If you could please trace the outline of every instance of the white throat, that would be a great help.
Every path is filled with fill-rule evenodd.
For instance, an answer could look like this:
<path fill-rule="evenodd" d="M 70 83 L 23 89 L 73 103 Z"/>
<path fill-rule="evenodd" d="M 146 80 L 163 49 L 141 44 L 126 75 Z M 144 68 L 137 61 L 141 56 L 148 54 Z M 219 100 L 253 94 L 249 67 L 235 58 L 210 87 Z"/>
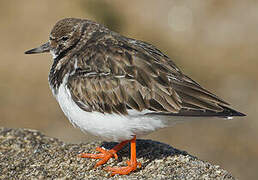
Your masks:
<path fill-rule="evenodd" d="M 57 55 L 54 51 L 55 50 L 50 50 L 50 54 L 51 54 L 53 59 L 54 59 L 58 56 Z"/>

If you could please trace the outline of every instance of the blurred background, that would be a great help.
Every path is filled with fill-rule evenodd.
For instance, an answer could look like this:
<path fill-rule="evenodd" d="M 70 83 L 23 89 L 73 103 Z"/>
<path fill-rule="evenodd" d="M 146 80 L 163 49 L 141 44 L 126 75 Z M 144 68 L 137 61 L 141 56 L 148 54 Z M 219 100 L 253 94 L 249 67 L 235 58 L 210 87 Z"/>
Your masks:
<path fill-rule="evenodd" d="M 193 1 L 171 0 L 156 1 L 152 0 L 111 1 L 105 0 L 59 0 L 55 1 L 49 0 L 42 1 L 36 0 L 19 1 L 11 0 L 8 1 L 0 1 L 0 35 L 1 39 L 0 50 L 0 126 L 8 127 L 37 129 L 49 136 L 58 138 L 66 142 L 75 143 L 91 141 L 95 138 L 84 134 L 70 124 L 61 111 L 49 88 L 47 79 L 52 60 L 50 54 L 32 55 L 25 55 L 24 51 L 38 46 L 48 41 L 49 33 L 54 24 L 59 20 L 66 17 L 77 17 L 90 19 L 106 25 L 107 27 L 124 35 L 151 43 L 171 57 L 181 70 L 205 87 L 231 104 L 236 109 L 249 115 L 243 118 L 236 118 L 230 121 L 213 119 L 181 124 L 171 128 L 163 129 L 144 137 L 166 143 L 212 163 L 217 164 L 230 172 L 239 179 L 258 179 L 258 122 L 257 118 L 258 102 L 258 35 L 258 1 L 254 0 L 209 0 L 205 1 L 197 0 Z"/>

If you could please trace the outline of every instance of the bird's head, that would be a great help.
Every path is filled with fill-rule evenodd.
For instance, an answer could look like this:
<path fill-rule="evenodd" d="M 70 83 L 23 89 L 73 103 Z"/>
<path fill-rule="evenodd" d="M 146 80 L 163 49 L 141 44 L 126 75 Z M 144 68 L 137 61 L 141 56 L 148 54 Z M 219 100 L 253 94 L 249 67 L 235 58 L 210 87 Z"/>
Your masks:
<path fill-rule="evenodd" d="M 51 31 L 48 42 L 36 48 L 34 48 L 25 52 L 25 54 L 33 54 L 40 53 L 49 52 L 53 55 L 53 59 L 54 58 L 58 57 L 61 53 L 63 53 L 67 51 L 73 47 L 78 43 L 83 32 L 83 24 L 81 19 L 71 18 L 67 18 L 61 20 L 56 23 Z"/>

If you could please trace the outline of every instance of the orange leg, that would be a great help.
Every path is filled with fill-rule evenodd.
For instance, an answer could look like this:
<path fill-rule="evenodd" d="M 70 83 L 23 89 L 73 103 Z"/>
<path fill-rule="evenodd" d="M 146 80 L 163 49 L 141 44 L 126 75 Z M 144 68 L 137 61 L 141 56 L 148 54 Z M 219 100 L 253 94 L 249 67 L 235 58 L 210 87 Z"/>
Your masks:
<path fill-rule="evenodd" d="M 126 175 L 135 170 L 136 170 L 137 166 L 141 167 L 141 163 L 137 162 L 136 157 L 136 136 L 134 136 L 134 137 L 131 141 L 130 139 L 131 145 L 131 157 L 130 161 L 127 161 L 128 166 L 122 167 L 109 167 L 105 168 L 105 170 L 113 172 L 112 173 L 111 175 L 119 174 L 124 175 Z"/>
<path fill-rule="evenodd" d="M 118 159 L 117 152 L 121 149 L 122 149 L 124 145 L 125 145 L 130 141 L 126 140 L 128 141 L 124 141 L 117 145 L 113 148 L 110 150 L 106 150 L 100 147 L 98 147 L 95 149 L 101 153 L 95 154 L 85 153 L 81 153 L 79 156 L 79 157 L 84 158 L 101 159 L 100 161 L 96 163 L 95 168 L 101 165 L 106 163 L 110 158 L 115 157 L 113 158 Z"/>

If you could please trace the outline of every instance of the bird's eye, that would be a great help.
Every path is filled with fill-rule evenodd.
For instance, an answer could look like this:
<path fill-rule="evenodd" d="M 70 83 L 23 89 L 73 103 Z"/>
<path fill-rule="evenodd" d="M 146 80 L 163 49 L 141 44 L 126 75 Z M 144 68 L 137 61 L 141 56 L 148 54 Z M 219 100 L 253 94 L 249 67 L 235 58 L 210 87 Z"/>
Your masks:
<path fill-rule="evenodd" d="M 67 41 L 69 38 L 67 36 L 63 36 L 65 37 L 62 37 L 62 41 Z"/>

